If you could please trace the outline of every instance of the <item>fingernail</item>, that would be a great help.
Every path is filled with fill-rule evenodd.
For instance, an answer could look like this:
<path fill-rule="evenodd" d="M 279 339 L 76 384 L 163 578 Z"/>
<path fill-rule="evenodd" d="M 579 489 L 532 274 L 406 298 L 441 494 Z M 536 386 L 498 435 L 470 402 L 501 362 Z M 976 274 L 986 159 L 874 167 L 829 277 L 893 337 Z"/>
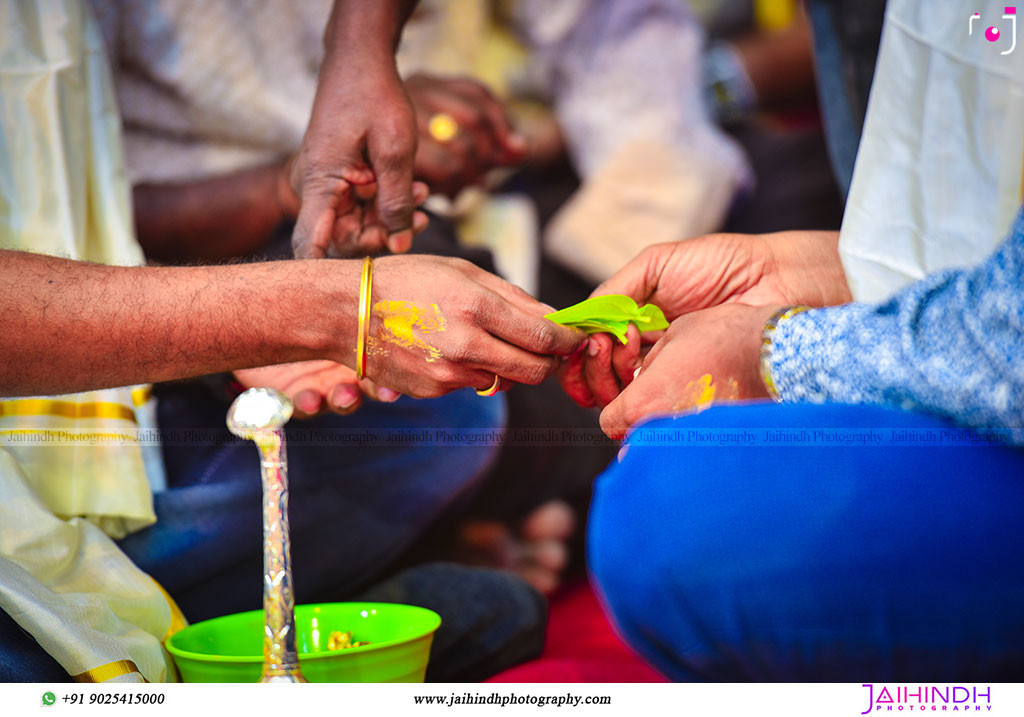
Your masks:
<path fill-rule="evenodd" d="M 319 409 L 321 400 L 319 394 L 309 391 L 302 391 L 294 397 L 294 404 L 297 409 L 303 413 L 312 414 L 316 413 Z"/>
<path fill-rule="evenodd" d="M 392 235 L 388 238 L 387 243 L 390 250 L 394 253 L 402 253 L 406 251 L 410 248 L 412 239 L 411 232 L 407 231 L 405 231 Z"/>
<path fill-rule="evenodd" d="M 542 306 L 548 310 L 548 313 L 553 313 L 556 311 L 555 307 L 554 307 L 542 302 Z"/>
<path fill-rule="evenodd" d="M 389 388 L 382 387 L 378 389 L 378 397 L 380 401 L 389 403 L 395 401 L 400 398 L 401 394 Z"/>
<path fill-rule="evenodd" d="M 358 399 L 358 392 L 356 389 L 347 387 L 340 387 L 335 390 L 334 397 L 334 403 L 339 407 L 345 409 L 349 408 L 355 404 Z"/>
<path fill-rule="evenodd" d="M 643 366 L 641 365 L 642 366 L 637 366 L 633 373 L 633 377 L 635 380 L 642 371 L 643 367 Z"/>
<path fill-rule="evenodd" d="M 596 357 L 600 352 L 600 348 L 596 342 L 592 341 L 588 341 L 587 352 L 590 357 Z"/>

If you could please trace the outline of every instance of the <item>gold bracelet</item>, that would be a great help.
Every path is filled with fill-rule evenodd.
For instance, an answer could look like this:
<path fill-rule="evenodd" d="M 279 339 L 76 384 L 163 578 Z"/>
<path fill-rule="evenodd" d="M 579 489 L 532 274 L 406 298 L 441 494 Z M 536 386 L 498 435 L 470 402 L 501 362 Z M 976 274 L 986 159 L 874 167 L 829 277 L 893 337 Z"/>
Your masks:
<path fill-rule="evenodd" d="M 358 313 L 358 327 L 356 353 L 356 375 L 361 380 L 365 375 L 368 340 L 371 298 L 372 290 L 372 261 L 371 257 L 365 257 L 362 268 Z"/>
<path fill-rule="evenodd" d="M 771 398 L 777 402 L 782 402 L 770 370 L 770 355 L 773 335 L 779 323 L 809 309 L 809 307 L 801 305 L 796 305 L 783 308 L 772 314 L 763 326 L 760 353 L 760 372 L 762 380 Z"/>

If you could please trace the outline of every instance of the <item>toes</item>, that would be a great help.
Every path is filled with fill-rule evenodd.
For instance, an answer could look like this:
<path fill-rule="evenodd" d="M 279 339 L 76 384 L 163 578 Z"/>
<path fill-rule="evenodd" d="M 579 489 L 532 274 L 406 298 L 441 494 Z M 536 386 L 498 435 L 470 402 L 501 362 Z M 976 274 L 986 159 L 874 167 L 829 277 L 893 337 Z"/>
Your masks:
<path fill-rule="evenodd" d="M 527 559 L 537 566 L 556 573 L 560 573 L 566 568 L 569 558 L 569 552 L 564 542 L 552 539 L 532 542 L 526 546 Z"/>
<path fill-rule="evenodd" d="M 522 525 L 522 537 L 529 541 L 552 539 L 564 541 L 571 536 L 575 528 L 575 516 L 571 508 L 565 502 L 558 500 L 552 500 L 536 508 L 526 519 Z"/>
<path fill-rule="evenodd" d="M 560 578 L 558 574 L 549 570 L 546 570 L 538 566 L 529 566 L 516 571 L 521 577 L 543 595 L 548 596 L 552 594 L 560 585 Z"/>

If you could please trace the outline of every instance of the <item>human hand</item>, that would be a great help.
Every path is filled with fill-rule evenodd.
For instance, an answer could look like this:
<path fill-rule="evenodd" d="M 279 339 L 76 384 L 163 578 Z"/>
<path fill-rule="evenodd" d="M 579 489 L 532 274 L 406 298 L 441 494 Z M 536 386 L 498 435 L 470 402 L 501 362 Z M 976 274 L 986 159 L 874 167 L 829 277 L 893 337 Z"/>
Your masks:
<path fill-rule="evenodd" d="M 392 402 L 400 396 L 397 392 L 378 386 L 368 379 L 358 380 L 354 370 L 336 362 L 324 360 L 314 360 L 234 371 L 234 377 L 245 387 L 269 387 L 277 389 L 289 397 L 294 407 L 294 417 L 307 418 L 329 411 L 343 415 L 353 413 L 361 406 L 364 396 L 386 402 Z"/>
<path fill-rule="evenodd" d="M 552 310 L 513 285 L 463 260 L 423 255 L 387 257 L 374 262 L 372 293 L 373 306 L 370 323 L 366 375 L 405 394 L 417 397 L 433 397 L 468 385 L 480 390 L 489 388 L 499 375 L 503 389 L 512 382 L 538 384 L 554 372 L 561 356 L 569 355 L 582 344 L 586 336 L 577 330 L 561 326 L 542 317 Z"/>
<path fill-rule="evenodd" d="M 762 328 L 778 306 L 754 306 L 733 302 L 687 314 L 676 319 L 647 355 L 636 375 L 602 411 L 599 422 L 605 433 L 612 438 L 621 438 L 632 425 L 650 414 L 700 411 L 716 401 L 767 398 L 768 394 L 760 375 L 760 352 Z"/>
<path fill-rule="evenodd" d="M 525 157 L 526 141 L 511 129 L 502 105 L 483 84 L 467 78 L 448 78 L 416 73 L 406 80 L 405 86 L 415 111 L 419 134 L 414 169 L 415 176 L 428 184 L 431 190 L 454 197 L 465 187 L 480 180 L 492 168 L 518 163 Z M 431 119 L 440 114 L 447 114 L 457 123 L 458 132 L 449 139 L 435 137 L 430 130 Z"/>
<path fill-rule="evenodd" d="M 650 246 L 594 291 L 593 295 L 624 294 L 633 298 L 638 304 L 653 303 L 660 307 L 670 321 L 683 314 L 724 303 L 739 302 L 751 304 L 799 304 L 816 307 L 848 303 L 851 297 L 838 252 L 838 232 L 791 231 L 763 235 L 717 234 L 681 241 Z"/>
<path fill-rule="evenodd" d="M 834 233 L 795 231 L 764 235 L 719 234 L 648 247 L 621 270 L 597 288 L 592 295 L 625 294 L 641 304 L 653 303 L 662 309 L 670 322 L 687 313 L 721 305 L 740 302 L 753 305 L 794 305 L 821 306 L 845 303 L 851 300 L 837 249 L 838 235 Z M 559 372 L 561 382 L 568 395 L 584 406 L 607 406 L 632 379 L 633 372 L 638 368 L 647 344 L 659 339 L 659 334 L 644 334 L 642 340 L 634 330 L 628 343 L 623 345 L 604 334 L 591 335 L 585 352 L 574 354 Z"/>
<path fill-rule="evenodd" d="M 391 57 L 386 61 L 370 61 L 355 52 L 352 57 L 325 59 L 310 122 L 292 168 L 291 183 L 301 202 L 293 238 L 293 250 L 298 259 L 373 253 L 386 249 L 396 253 L 409 250 L 414 234 L 426 227 L 428 217 L 414 208 L 427 196 L 426 186 L 413 186 L 413 160 L 416 150 L 416 127 L 414 113 Z"/>

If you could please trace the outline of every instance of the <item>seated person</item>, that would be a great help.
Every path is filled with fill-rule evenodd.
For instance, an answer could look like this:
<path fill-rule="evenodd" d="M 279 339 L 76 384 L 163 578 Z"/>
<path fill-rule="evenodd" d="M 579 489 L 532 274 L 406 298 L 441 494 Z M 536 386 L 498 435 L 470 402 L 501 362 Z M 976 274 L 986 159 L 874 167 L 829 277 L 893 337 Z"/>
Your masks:
<path fill-rule="evenodd" d="M 126 167 L 133 184 L 133 206 L 139 242 L 149 259 L 173 264 L 221 261 L 256 255 L 275 258 L 291 256 L 290 240 L 300 205 L 290 177 L 316 91 L 317 70 L 323 59 L 323 45 L 305 40 L 322 35 L 331 2 L 269 2 L 254 10 L 248 2 L 223 2 L 200 11 L 177 2 L 136 5 L 93 0 L 111 57 L 118 98 L 125 120 Z M 583 514 L 592 480 L 607 461 L 607 455 L 571 460 L 586 449 L 557 452 L 505 445 L 466 511 L 439 525 L 426 539 L 431 557 L 462 559 L 514 570 L 543 592 L 554 590 L 569 563 L 567 542 L 576 520 L 564 500 L 572 500 Z M 494 169 L 524 159 L 523 139 L 512 131 L 501 103 L 480 83 L 464 77 L 409 74 L 402 84 L 414 110 L 417 133 L 413 176 L 432 191 L 453 197 Z M 507 396 L 509 430 L 540 420 L 542 426 L 596 424 L 596 417 L 580 410 L 552 383 L 538 392 L 534 388 Z M 276 370 L 279 380 L 298 381 L 292 395 L 299 412 L 312 415 L 324 408 L 348 415 L 361 407 L 365 395 L 353 374 L 324 394 L 301 388 L 315 383 L 314 373 Z M 489 270 L 494 264 L 485 250 L 458 247 L 450 223 L 435 220 L 417 236 L 412 252 L 464 257 Z M 181 385 L 159 387 L 163 402 L 196 405 L 204 395 Z M 205 427 L 223 431 L 220 407 L 204 412 Z M 398 394 L 363 382 L 369 398 L 395 400 Z M 403 402 L 384 410 L 399 425 L 410 404 Z M 269 380 L 263 370 L 242 375 L 243 384 Z M 199 427 L 196 409 L 185 423 Z M 173 56 L 160 49 L 170 46 L 181 48 Z M 365 420 L 357 417 L 348 422 L 353 429 Z M 542 474 L 557 470 L 558 479 Z"/>
<path fill-rule="evenodd" d="M 891 0 L 842 235 L 789 232 L 763 236 L 720 235 L 649 248 L 597 290 L 660 305 L 673 323 L 651 348 L 633 331 L 629 344 L 613 346 L 609 336 L 597 335 L 565 365 L 565 387 L 579 402 L 602 405 L 601 426 L 613 437 L 631 432 L 619 459 L 598 482 L 590 520 L 589 561 L 606 603 L 626 638 L 653 664 L 673 679 L 816 681 L 1015 681 L 1024 673 L 1024 560 L 1020 553 L 1024 430 L 1024 211 L 1020 207 L 1020 150 L 1008 153 L 1005 138 L 1020 135 L 1021 111 L 992 112 L 1005 95 L 984 43 L 970 45 L 966 33 L 951 56 L 946 11 L 922 13 L 914 0 Z M 919 108 L 948 100 L 951 86 L 967 77 L 971 91 L 960 122 Z M 1008 236 L 986 257 L 979 257 L 1008 198 L 1013 197 L 1018 212 Z M 907 62 L 909 45 L 928 73 Z M 989 171 L 1005 161 L 1015 170 L 1012 175 Z M 886 299 L 871 298 L 887 285 L 895 291 Z M 762 401 L 708 408 L 744 398 Z M 950 151 L 950 132 L 965 140 Z M 946 133 L 931 133 L 930 122 L 942 123 Z M 895 81 L 916 74 L 918 85 Z"/>
<path fill-rule="evenodd" d="M 314 392 L 324 405 L 355 364 L 360 261 L 290 261 L 228 266 L 145 267 L 131 231 L 119 136 L 102 41 L 85 7 L 74 2 L 41 10 L 25 2 L 16 8 L 23 20 L 3 27 L 6 65 L 0 68 L 0 89 L 10 110 L 0 130 L 5 138 L 4 212 L 0 212 L 0 269 L 5 285 L 3 312 L 12 322 L 2 338 L 2 447 L 0 451 L 0 674 L 4 679 L 165 680 L 174 676 L 160 642 L 180 619 L 176 605 L 149 576 L 158 577 L 193 619 L 259 606 L 260 538 L 258 460 L 241 445 L 168 446 L 162 457 L 135 429 L 189 427 L 197 405 L 154 407 L 148 383 L 253 367 L 309 361 L 260 375 L 259 384 Z M 539 383 L 583 338 L 542 318 L 548 309 L 497 277 L 461 261 L 423 255 L 380 258 L 375 265 L 366 377 L 397 394 L 439 400 L 412 404 L 397 425 L 388 414 L 367 410 L 367 420 L 381 429 L 435 427 L 440 414 L 451 428 L 501 428 L 503 404 L 455 390 L 469 386 L 489 394 L 514 382 Z M 360 589 L 435 519 L 465 497 L 493 456 L 492 446 L 459 446 L 443 451 L 414 446 L 352 447 L 343 463 L 317 446 L 293 454 L 293 552 L 298 600 L 337 599 Z M 449 643 L 450 671 L 436 678 L 477 679 L 504 665 L 509 638 L 542 625 L 543 608 L 519 581 L 485 572 L 433 568 L 433 579 L 405 575 L 379 594 L 411 596 L 426 583 L 472 580 L 506 606 L 495 614 L 478 613 L 460 626 L 484 652 L 469 656 L 466 642 Z M 413 232 L 413 214 L 370 208 L 360 215 L 358 230 L 386 243 L 390 221 L 400 242 Z M 60 25 L 62 32 L 41 55 L 29 29 Z M 37 108 L 31 88 L 45 81 L 62 101 Z M 61 13 L 59 25 L 40 21 L 40 12 Z M 51 445 L 57 436 L 71 445 Z"/>

